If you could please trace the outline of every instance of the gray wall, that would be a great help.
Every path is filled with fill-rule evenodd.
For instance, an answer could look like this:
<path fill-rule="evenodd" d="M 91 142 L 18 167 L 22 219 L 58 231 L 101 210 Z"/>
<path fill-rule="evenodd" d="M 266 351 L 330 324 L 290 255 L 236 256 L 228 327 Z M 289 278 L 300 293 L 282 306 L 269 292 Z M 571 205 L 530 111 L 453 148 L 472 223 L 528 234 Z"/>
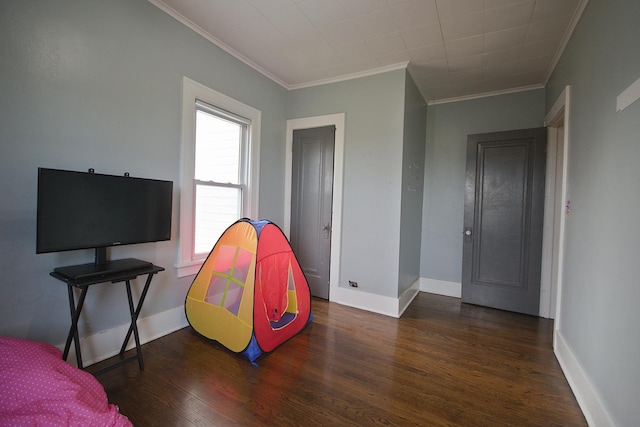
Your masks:
<path fill-rule="evenodd" d="M 423 217 L 420 277 L 459 283 L 461 282 L 462 248 L 462 234 L 464 214 L 464 200 L 467 135 L 479 133 L 540 127 L 544 125 L 544 89 L 529 91 L 457 102 L 427 106 L 427 128 Z"/>
<path fill-rule="evenodd" d="M 401 210 L 398 297 L 420 277 L 420 256 L 421 236 L 418 232 L 422 226 L 422 219 L 425 141 L 426 127 L 426 104 L 411 76 L 407 73 L 405 88 L 404 129 L 403 138 L 402 193 Z"/>
<path fill-rule="evenodd" d="M 638 30 L 640 19 L 640 1 L 590 1 L 548 85 L 547 106 L 552 105 L 566 85 L 572 86 L 568 188 L 572 211 L 566 220 L 566 234 L 564 280 L 561 302 L 560 332 L 618 426 L 637 426 L 640 421 L 640 311 L 638 307 L 640 292 L 638 270 L 640 231 L 638 220 L 640 209 L 640 100 L 620 112 L 616 112 L 616 97 L 640 76 L 640 36 Z"/>
<path fill-rule="evenodd" d="M 35 255 L 37 166 L 79 170 L 95 168 L 96 172 L 120 174 L 127 170 L 133 176 L 172 180 L 175 184 L 173 239 L 168 242 L 120 247 L 111 252 L 112 259 L 132 256 L 157 263 L 168 270 L 155 277 L 142 317 L 183 305 L 191 278 L 177 279 L 173 268 L 177 249 L 181 115 L 181 78 L 186 76 L 263 111 L 260 214 L 281 223 L 283 218 L 283 185 L 286 90 L 222 51 L 145 0 L 30 1 L 6 0 L 0 3 L 0 204 L 0 334 L 23 337 L 58 344 L 64 341 L 70 321 L 65 286 L 48 275 L 55 266 L 92 262 L 93 252 L 87 251 Z M 102 286 L 89 290 L 85 316 L 81 321 L 81 336 L 88 335 L 127 323 L 126 295 L 123 286 Z"/>
<path fill-rule="evenodd" d="M 406 257 L 415 243 L 408 236 L 415 200 L 406 194 L 408 152 L 420 149 L 411 143 L 416 127 L 407 130 L 404 115 L 413 123 L 408 97 L 413 91 L 404 70 L 288 93 L 282 88 L 220 50 L 144 0 L 33 1 L 7 0 L 0 3 L 0 246 L 0 334 L 24 337 L 58 344 L 64 340 L 69 323 L 65 288 L 47 274 L 55 266 L 91 261 L 91 251 L 35 255 L 36 168 L 42 166 L 82 170 L 92 167 L 100 172 L 175 180 L 178 201 L 181 79 L 184 75 L 263 111 L 260 216 L 283 221 L 285 120 L 345 111 L 347 120 L 341 278 L 359 281 L 363 291 L 395 298 L 413 274 L 414 264 Z M 640 62 L 637 24 L 640 20 L 640 2 L 591 0 L 546 90 L 547 109 L 568 83 L 573 86 L 569 188 L 573 211 L 567 222 L 565 270 L 560 331 L 618 425 L 635 425 L 640 418 L 636 397 L 640 394 L 640 311 L 636 308 L 640 295 L 636 270 L 640 232 L 636 225 L 640 204 L 640 168 L 640 102 L 616 114 L 615 97 L 640 76 Z M 427 107 L 420 276 L 459 283 L 460 279 L 466 138 L 467 134 L 542 126 L 545 109 L 545 92 L 540 90 Z M 172 267 L 176 258 L 177 202 L 174 207 L 174 236 L 170 242 L 117 248 L 111 257 L 135 256 L 168 267 L 155 279 L 143 317 L 182 305 L 191 278 L 177 280 Z M 123 289 L 103 287 L 90 291 L 81 330 L 84 336 L 123 324 L 128 316 Z"/>
<path fill-rule="evenodd" d="M 337 83 L 291 91 L 289 95 L 288 119 L 309 117 L 337 113 L 346 113 L 346 124 L 344 167 L 343 233 L 341 243 L 342 250 L 340 286 L 346 286 L 347 279 L 357 281 L 361 291 L 396 298 L 398 290 L 398 266 L 402 172 L 402 160 L 405 81 L 405 69 Z"/>

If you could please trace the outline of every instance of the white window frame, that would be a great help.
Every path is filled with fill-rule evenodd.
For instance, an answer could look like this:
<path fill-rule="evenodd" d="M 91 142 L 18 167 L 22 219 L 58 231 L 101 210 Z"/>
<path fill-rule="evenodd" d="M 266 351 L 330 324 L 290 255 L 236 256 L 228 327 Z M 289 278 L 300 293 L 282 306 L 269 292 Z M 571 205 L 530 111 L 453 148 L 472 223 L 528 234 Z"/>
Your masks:
<path fill-rule="evenodd" d="M 205 257 L 197 257 L 194 253 L 194 216 L 195 204 L 194 193 L 196 102 L 200 101 L 215 107 L 250 120 L 249 129 L 247 157 L 242 161 L 247 161 L 247 193 L 248 197 L 244 198 L 242 216 L 258 219 L 259 183 L 260 135 L 261 125 L 261 111 L 207 87 L 186 77 L 183 77 L 181 154 L 180 189 L 180 206 L 178 248 L 178 258 L 175 266 L 177 277 L 182 277 L 196 274 L 204 261 Z"/>

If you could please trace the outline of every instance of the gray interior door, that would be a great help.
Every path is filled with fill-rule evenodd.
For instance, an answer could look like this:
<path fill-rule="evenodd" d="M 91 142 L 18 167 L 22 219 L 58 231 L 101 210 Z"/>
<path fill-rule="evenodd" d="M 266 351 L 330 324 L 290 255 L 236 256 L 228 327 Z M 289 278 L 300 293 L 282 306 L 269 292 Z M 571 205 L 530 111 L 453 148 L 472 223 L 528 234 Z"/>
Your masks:
<path fill-rule="evenodd" d="M 318 128 L 295 130 L 293 134 L 292 184 L 291 195 L 291 243 L 303 271 L 309 283 L 312 296 L 329 299 L 329 284 L 332 211 L 333 177 L 335 126 L 326 126 Z"/>
<path fill-rule="evenodd" d="M 463 242 L 462 297 L 463 302 L 534 315 L 538 315 L 539 310 L 546 151 L 546 128 L 539 128 L 468 136 Z"/>

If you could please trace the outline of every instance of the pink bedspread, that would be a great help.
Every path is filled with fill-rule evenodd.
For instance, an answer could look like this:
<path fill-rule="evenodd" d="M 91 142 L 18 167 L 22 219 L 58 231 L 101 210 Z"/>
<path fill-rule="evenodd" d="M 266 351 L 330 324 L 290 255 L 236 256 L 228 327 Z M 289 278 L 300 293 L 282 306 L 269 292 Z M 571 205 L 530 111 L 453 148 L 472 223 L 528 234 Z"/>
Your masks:
<path fill-rule="evenodd" d="M 106 394 L 103 387 L 92 375 L 73 366 L 62 360 L 60 350 L 48 344 L 14 338 L 0 337 L 0 426 L 123 426 L 132 427 L 131 422 L 118 412 L 117 407 L 108 403 Z"/>

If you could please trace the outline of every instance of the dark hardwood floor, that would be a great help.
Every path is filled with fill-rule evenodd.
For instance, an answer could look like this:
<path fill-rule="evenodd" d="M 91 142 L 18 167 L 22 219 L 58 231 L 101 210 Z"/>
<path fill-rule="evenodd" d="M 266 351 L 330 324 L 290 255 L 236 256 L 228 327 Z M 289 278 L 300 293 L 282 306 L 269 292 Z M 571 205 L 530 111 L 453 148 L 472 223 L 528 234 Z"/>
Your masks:
<path fill-rule="evenodd" d="M 315 299 L 312 304 L 314 319 L 305 330 L 272 353 L 259 357 L 256 368 L 245 358 L 199 336 L 188 327 L 143 346 L 145 370 L 140 372 L 136 363 L 130 363 L 97 377 L 105 387 L 110 402 L 117 404 L 136 426 L 250 426 L 283 425 L 305 426 L 370 425 L 403 426 L 413 425 L 512 426 L 585 426 L 586 422 L 552 351 L 552 321 L 465 304 L 458 299 L 421 293 L 399 320 Z"/>

